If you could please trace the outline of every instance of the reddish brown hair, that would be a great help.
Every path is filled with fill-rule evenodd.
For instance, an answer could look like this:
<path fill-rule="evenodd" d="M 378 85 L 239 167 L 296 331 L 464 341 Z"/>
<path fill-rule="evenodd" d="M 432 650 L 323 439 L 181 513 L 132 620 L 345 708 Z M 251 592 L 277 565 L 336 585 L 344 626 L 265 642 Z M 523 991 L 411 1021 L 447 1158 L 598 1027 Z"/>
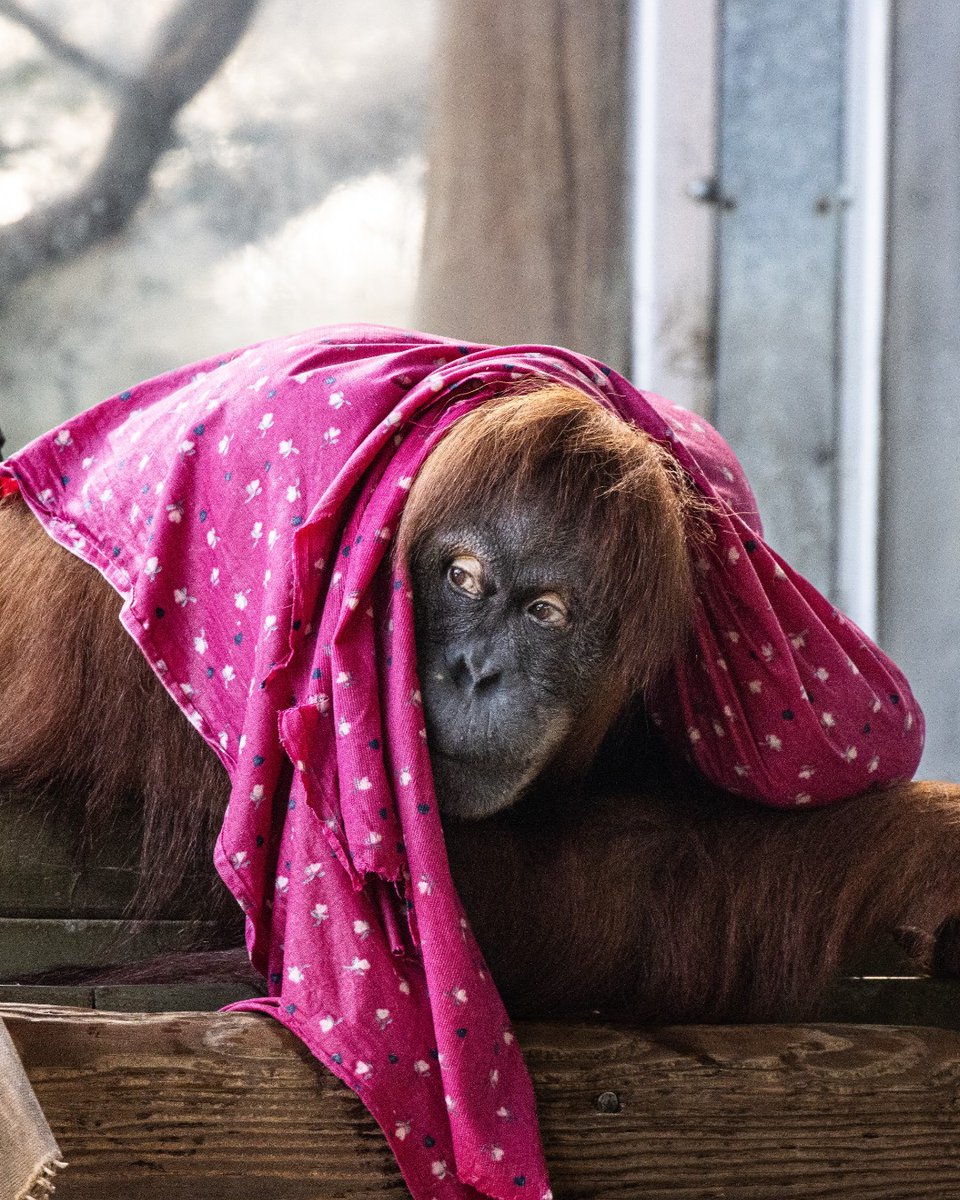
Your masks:
<path fill-rule="evenodd" d="M 210 866 L 209 856 L 225 807 L 229 785 L 224 771 L 157 680 L 135 643 L 119 623 L 120 598 L 97 571 L 52 541 L 19 498 L 0 499 L 0 785 L 32 798 L 39 810 L 54 813 L 65 836 L 74 832 L 81 855 L 106 839 L 121 842 L 144 872 L 130 911 L 143 918 L 174 908 L 226 921 L 237 909 Z"/>

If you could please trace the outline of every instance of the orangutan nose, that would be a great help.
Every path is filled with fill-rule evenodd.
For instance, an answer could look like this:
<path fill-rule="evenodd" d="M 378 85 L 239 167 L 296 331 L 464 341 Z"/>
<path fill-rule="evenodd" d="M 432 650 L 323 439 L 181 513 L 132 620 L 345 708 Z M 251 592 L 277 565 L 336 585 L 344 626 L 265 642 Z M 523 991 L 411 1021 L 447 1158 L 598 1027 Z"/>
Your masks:
<path fill-rule="evenodd" d="M 493 653 L 483 647 L 475 647 L 467 650 L 457 656 L 450 669 L 450 675 L 455 685 L 461 690 L 471 694 L 483 691 L 489 691 L 501 678 L 502 670 Z"/>

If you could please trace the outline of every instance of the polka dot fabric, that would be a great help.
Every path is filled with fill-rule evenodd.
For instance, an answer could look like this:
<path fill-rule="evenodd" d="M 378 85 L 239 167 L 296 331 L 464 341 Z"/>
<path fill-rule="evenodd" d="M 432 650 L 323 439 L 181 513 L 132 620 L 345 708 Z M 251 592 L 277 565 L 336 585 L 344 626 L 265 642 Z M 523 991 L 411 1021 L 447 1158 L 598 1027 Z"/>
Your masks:
<path fill-rule="evenodd" d="M 550 1197 L 532 1089 L 510 1025 L 451 882 L 431 778 L 417 675 L 410 584 L 388 553 L 409 487 L 430 449 L 457 417 L 523 377 L 572 384 L 666 443 L 711 504 L 714 537 L 698 552 L 696 646 L 672 671 L 652 709 L 667 739 L 719 785 L 769 804 L 821 804 L 913 773 L 922 743 L 922 718 L 902 676 L 880 651 L 765 545 L 752 497 L 733 454 L 706 423 L 634 387 L 600 364 L 556 347 L 478 347 L 375 326 L 317 329 L 225 355 L 147 381 L 80 415 L 0 464 L 52 537 L 97 568 L 125 599 L 121 619 L 185 715 L 219 756 L 233 784 L 215 864 L 246 913 L 249 954 L 269 981 L 269 996 L 233 1007 L 268 1013 L 289 1027 L 325 1065 L 356 1091 L 383 1129 L 415 1198 Z"/>
<path fill-rule="evenodd" d="M 705 421 L 646 392 L 642 399 L 655 406 L 665 425 L 663 433 L 681 464 L 712 503 L 712 537 L 695 556 L 696 607 L 694 649 L 675 665 L 651 703 L 653 720 L 676 751 L 682 752 L 709 778 L 730 791 L 776 807 L 814 806 L 841 800 L 869 788 L 913 777 L 923 749 L 924 717 L 902 674 L 867 636 L 766 545 L 753 494 L 731 450 Z M 617 402 L 617 409 L 626 417 L 632 412 Z"/>

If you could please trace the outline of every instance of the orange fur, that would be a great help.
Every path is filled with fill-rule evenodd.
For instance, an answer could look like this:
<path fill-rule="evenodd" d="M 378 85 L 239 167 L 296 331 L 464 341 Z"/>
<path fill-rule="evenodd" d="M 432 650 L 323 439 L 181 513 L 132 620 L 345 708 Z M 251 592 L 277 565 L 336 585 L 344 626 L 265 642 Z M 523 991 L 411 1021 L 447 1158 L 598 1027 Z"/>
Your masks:
<path fill-rule="evenodd" d="M 941 974 L 957 974 L 957 929 L 950 920 L 960 908 L 960 789 L 948 785 L 906 784 L 821 810 L 769 810 L 720 793 L 691 778 L 682 783 L 673 772 L 639 790 L 598 797 L 551 825 L 498 817 L 475 828 L 452 828 L 446 837 L 455 881 L 510 1012 L 529 1016 L 601 1009 L 605 1014 L 634 1020 L 767 1021 L 811 1018 L 841 963 L 881 934 L 910 929 L 919 969 L 933 964 Z M 489 903 L 490 869 L 495 873 L 497 895 L 510 897 L 508 904 Z"/>
<path fill-rule="evenodd" d="M 122 842 L 143 870 L 131 914 L 144 917 L 162 914 L 173 902 L 192 901 L 234 930 L 236 907 L 211 870 L 210 857 L 228 795 L 228 782 L 222 768 L 173 703 L 118 620 L 121 599 L 95 570 L 52 541 L 17 497 L 0 501 L 0 784 L 58 812 L 81 855 L 108 837 Z"/>

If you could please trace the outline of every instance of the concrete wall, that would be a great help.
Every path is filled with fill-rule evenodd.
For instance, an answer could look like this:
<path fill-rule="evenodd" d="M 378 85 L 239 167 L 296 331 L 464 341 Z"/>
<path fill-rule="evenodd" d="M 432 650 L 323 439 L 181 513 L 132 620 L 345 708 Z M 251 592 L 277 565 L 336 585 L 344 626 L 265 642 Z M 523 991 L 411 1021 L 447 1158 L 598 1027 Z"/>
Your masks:
<path fill-rule="evenodd" d="M 882 641 L 910 677 L 928 716 L 928 743 L 922 769 L 927 776 L 960 779 L 960 5 L 954 0 L 901 0 L 894 7 L 891 179 L 884 405 L 880 616 Z"/>

